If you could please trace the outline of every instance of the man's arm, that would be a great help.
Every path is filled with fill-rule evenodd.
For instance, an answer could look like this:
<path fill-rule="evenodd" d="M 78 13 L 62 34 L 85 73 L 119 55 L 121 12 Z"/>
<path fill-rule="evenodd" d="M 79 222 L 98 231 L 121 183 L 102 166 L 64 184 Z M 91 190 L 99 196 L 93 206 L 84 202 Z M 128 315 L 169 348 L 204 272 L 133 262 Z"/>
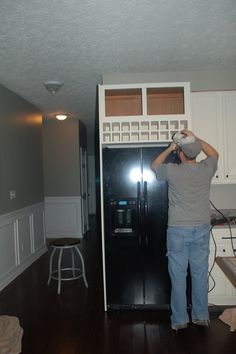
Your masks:
<path fill-rule="evenodd" d="M 171 153 L 176 150 L 177 146 L 176 144 L 172 142 L 169 146 L 154 159 L 151 164 L 150 168 L 155 172 L 155 168 L 159 165 L 162 164 Z"/>
<path fill-rule="evenodd" d="M 202 151 L 204 152 L 207 157 L 213 156 L 214 157 L 218 160 L 219 156 L 219 154 L 211 145 L 204 141 L 198 138 L 198 139 L 201 143 L 202 147 Z"/>
<path fill-rule="evenodd" d="M 199 138 L 195 136 L 193 132 L 187 129 L 185 129 L 180 132 L 183 134 L 189 136 L 193 136 L 200 141 L 200 142 L 202 146 L 202 150 L 205 154 L 208 157 L 212 156 L 218 160 L 219 156 L 217 150 L 208 143 Z"/>

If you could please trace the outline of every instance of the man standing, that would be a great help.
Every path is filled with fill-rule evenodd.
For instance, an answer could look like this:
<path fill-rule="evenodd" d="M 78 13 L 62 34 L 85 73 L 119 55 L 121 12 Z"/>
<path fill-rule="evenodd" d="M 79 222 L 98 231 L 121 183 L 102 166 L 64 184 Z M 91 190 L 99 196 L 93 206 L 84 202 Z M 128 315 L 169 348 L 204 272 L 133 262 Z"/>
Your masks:
<path fill-rule="evenodd" d="M 192 284 L 192 305 L 191 316 L 192 322 L 198 325 L 205 326 L 209 326 L 208 299 L 208 265 L 209 249 L 210 227 L 210 203 L 209 201 L 211 181 L 217 169 L 218 153 L 213 147 L 204 141 L 196 137 L 191 131 L 186 129 L 182 131 L 180 137 L 173 142 L 160 154 L 155 158 L 151 165 L 151 169 L 156 173 L 157 179 L 166 180 L 168 184 L 168 195 L 169 205 L 168 218 L 167 241 L 168 268 L 171 281 L 171 327 L 176 331 L 183 328 L 186 328 L 189 321 L 189 316 L 187 311 L 186 284 L 187 269 L 189 264 Z M 174 150 L 177 153 L 181 163 L 180 164 L 164 163 L 166 159 Z M 199 162 L 195 161 L 197 156 L 202 150 L 205 154 L 206 158 Z"/>

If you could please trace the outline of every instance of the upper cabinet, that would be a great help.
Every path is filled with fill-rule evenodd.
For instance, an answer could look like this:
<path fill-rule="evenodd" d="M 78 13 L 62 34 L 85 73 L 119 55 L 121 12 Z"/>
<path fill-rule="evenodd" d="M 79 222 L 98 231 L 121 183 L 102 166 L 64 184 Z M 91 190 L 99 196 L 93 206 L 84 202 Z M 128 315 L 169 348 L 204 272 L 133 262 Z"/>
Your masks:
<path fill-rule="evenodd" d="M 169 142 L 172 136 L 175 132 L 180 132 L 182 129 L 190 127 L 190 83 L 160 83 L 156 84 L 142 84 L 120 85 L 99 85 L 99 111 L 100 133 L 100 143 L 106 145 L 115 144 Z"/>
<path fill-rule="evenodd" d="M 194 133 L 202 139 L 209 143 L 219 151 L 219 157 L 218 170 L 213 179 L 213 183 L 219 183 L 223 184 L 228 183 L 236 183 L 236 160 L 234 151 L 236 147 L 235 137 L 236 119 L 235 120 L 236 113 L 236 91 L 223 91 L 221 92 L 195 92 L 191 94 L 192 108 L 192 125 Z"/>

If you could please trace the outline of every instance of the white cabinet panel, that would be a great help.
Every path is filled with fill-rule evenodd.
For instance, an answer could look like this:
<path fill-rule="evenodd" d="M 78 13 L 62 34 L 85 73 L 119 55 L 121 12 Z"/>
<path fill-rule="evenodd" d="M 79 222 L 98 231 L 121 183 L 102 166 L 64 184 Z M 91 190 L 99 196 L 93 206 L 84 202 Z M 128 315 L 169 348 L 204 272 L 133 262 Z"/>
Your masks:
<path fill-rule="evenodd" d="M 210 291 L 208 296 L 209 300 L 209 304 L 224 305 L 235 305 L 236 301 L 235 294 L 236 296 L 236 291 L 234 287 L 224 273 L 215 262 L 212 271 L 211 269 L 214 261 L 215 256 L 231 256 L 231 258 L 234 254 L 232 245 L 230 237 L 231 237 L 229 229 L 225 228 L 213 228 L 213 231 L 212 231 L 215 242 L 214 244 L 212 237 L 210 243 L 209 270 L 211 270 L 211 276 L 209 278 L 209 289 Z M 236 229 L 232 229 L 233 245 L 236 250 Z"/>
<path fill-rule="evenodd" d="M 13 222 L 10 222 L 6 223 L 0 224 L 0 248 L 1 252 L 0 261 L 0 279 L 8 273 L 16 266 L 17 262 L 15 248 L 15 239 L 14 224 Z"/>
<path fill-rule="evenodd" d="M 44 219 L 44 207 L 42 203 L 30 206 L 23 209 L 17 210 L 8 214 L 0 215 L 0 291 L 14 279 L 40 256 L 47 250 L 45 244 Z"/>
<path fill-rule="evenodd" d="M 193 131 L 198 137 L 212 145 L 219 152 L 222 148 L 222 138 L 223 140 L 222 132 L 219 128 L 219 123 L 220 109 L 218 99 L 218 95 L 214 92 L 197 92 L 192 94 L 192 127 Z M 218 170 L 214 177 L 214 182 L 217 183 L 221 177 L 219 174 L 222 172 Z M 206 157 L 202 152 L 197 159 L 200 160 Z M 219 166 L 221 163 L 222 156 L 220 153 Z"/>
<path fill-rule="evenodd" d="M 44 221 L 44 214 L 43 209 L 37 209 L 34 211 L 33 224 L 33 228 L 32 226 L 33 232 L 33 252 L 35 252 L 41 248 L 44 247 L 45 243 Z"/>
<path fill-rule="evenodd" d="M 18 238 L 19 256 L 19 260 L 21 264 L 23 260 L 31 255 L 31 242 L 30 217 L 29 215 L 25 215 L 27 216 L 21 218 L 17 220 L 18 234 Z"/>
<path fill-rule="evenodd" d="M 191 94 L 192 106 L 192 127 L 197 136 L 209 143 L 218 150 L 219 154 L 218 170 L 213 179 L 213 183 L 219 183 L 223 184 L 232 183 L 236 183 L 236 160 L 234 151 L 236 147 L 235 137 L 236 123 L 235 114 L 236 116 L 236 91 L 225 92 L 195 92 Z M 198 157 L 201 158 L 205 155 L 203 154 Z"/>
<path fill-rule="evenodd" d="M 236 92 L 227 92 L 222 94 L 222 107 L 223 117 L 222 124 L 223 122 L 224 141 L 223 139 L 224 145 L 224 162 L 225 160 L 224 169 L 224 179 L 236 183 L 236 158 L 235 154 L 236 148 L 236 141 L 235 137 L 236 127 Z"/>

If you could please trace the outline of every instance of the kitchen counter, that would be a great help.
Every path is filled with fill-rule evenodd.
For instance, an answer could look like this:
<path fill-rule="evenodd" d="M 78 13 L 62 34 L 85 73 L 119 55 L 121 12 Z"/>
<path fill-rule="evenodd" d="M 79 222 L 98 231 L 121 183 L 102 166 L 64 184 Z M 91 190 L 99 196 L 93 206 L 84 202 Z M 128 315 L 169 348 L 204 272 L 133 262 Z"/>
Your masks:
<path fill-rule="evenodd" d="M 211 211 L 211 225 L 217 225 L 228 226 L 226 225 L 236 226 L 236 209 L 223 209 L 219 210 L 219 212 L 214 209 L 212 210 Z"/>

